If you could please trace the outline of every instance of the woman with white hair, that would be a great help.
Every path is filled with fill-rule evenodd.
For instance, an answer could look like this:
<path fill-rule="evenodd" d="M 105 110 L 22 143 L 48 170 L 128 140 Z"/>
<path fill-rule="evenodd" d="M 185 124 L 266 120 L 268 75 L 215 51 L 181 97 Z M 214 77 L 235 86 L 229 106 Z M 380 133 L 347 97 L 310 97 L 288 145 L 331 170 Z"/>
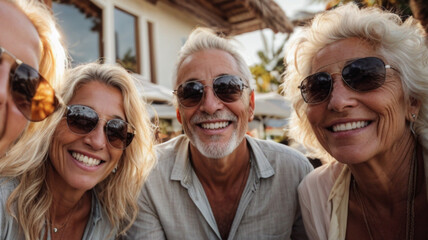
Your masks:
<path fill-rule="evenodd" d="M 403 22 L 398 15 L 375 8 L 360 9 L 354 4 L 348 4 L 317 15 L 309 26 L 303 28 L 289 45 L 286 58 L 287 70 L 284 79 L 285 95 L 291 99 L 295 110 L 290 125 L 291 136 L 329 162 L 312 172 L 303 180 L 298 189 L 303 219 L 308 236 L 312 239 L 428 239 L 427 177 L 428 173 L 428 51 L 425 34 L 418 22 L 411 17 Z"/>

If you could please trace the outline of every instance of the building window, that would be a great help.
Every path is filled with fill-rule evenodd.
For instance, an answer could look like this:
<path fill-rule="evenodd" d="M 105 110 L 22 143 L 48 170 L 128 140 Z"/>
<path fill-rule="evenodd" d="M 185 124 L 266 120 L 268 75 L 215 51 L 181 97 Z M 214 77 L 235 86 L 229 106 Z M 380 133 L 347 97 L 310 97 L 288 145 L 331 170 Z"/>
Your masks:
<path fill-rule="evenodd" d="M 137 17 L 115 7 L 114 13 L 115 29 L 115 43 L 116 61 L 128 70 L 136 73 L 140 73 L 140 65 L 138 37 L 138 21 Z"/>
<path fill-rule="evenodd" d="M 70 55 L 72 58 L 72 64 L 76 65 L 80 63 L 91 62 L 103 57 L 102 30 L 102 10 L 89 1 L 52 0 L 52 9 L 56 17 L 64 35 L 66 44 Z"/>
<path fill-rule="evenodd" d="M 157 83 L 156 67 L 155 50 L 154 52 L 155 47 L 154 36 L 154 30 L 153 23 L 149 21 L 147 23 L 148 35 L 149 51 L 150 65 L 150 69 L 151 77 L 150 79 L 152 83 Z"/>

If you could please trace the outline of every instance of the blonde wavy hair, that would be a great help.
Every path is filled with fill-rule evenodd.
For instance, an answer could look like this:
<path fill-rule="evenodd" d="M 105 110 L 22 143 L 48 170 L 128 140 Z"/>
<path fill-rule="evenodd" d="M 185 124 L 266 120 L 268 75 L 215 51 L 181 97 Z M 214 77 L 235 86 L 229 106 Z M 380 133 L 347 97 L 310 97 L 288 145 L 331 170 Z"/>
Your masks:
<path fill-rule="evenodd" d="M 39 69 L 40 74 L 56 89 L 61 85 L 65 69 L 69 67 L 69 59 L 68 54 L 63 44 L 61 35 L 59 31 L 59 28 L 51 11 L 47 6 L 40 1 L 36 0 L 6 0 L 14 5 L 26 15 L 36 29 L 40 38 L 39 46 L 40 50 Z M 38 123 L 30 123 L 25 132 L 31 136 L 33 129 L 37 127 Z"/>
<path fill-rule="evenodd" d="M 144 181 L 155 163 L 153 127 L 149 119 L 144 102 L 137 91 L 134 83 L 135 79 L 124 69 L 116 65 L 91 63 L 76 67 L 66 73 L 65 82 L 58 92 L 66 104 L 71 100 L 81 86 L 89 82 L 96 81 L 115 87 L 120 90 L 123 96 L 123 104 L 127 121 L 135 127 L 136 133 L 132 142 L 124 151 L 118 164 L 116 173 L 111 175 L 93 187 L 107 215 L 112 226 L 119 229 L 119 235 L 123 235 L 136 218 L 138 211 L 137 200 Z M 52 203 L 52 194 L 45 180 L 50 163 L 48 156 L 49 149 L 53 139 L 56 127 L 65 114 L 66 108 L 64 107 L 43 122 L 35 131 L 33 137 L 26 139 L 25 145 L 21 140 L 4 160 L 17 169 L 10 167 L 4 170 L 2 176 L 17 177 L 19 184 L 7 200 L 7 209 L 21 226 L 26 239 L 37 239 L 48 222 L 49 214 L 49 209 Z M 25 171 L 21 169 L 22 162 L 27 162 Z"/>
<path fill-rule="evenodd" d="M 356 4 L 350 3 L 329 11 L 318 14 L 309 25 L 303 28 L 301 32 L 297 33 L 288 44 L 284 60 L 287 66 L 283 84 L 285 97 L 290 99 L 295 110 L 291 117 L 289 125 L 289 133 L 292 138 L 305 146 L 311 154 L 326 161 L 335 160 L 323 148 L 317 139 L 306 116 L 307 104 L 303 101 L 298 87 L 303 79 L 311 73 L 312 60 L 319 51 L 328 45 L 337 41 L 354 37 L 362 39 L 370 43 L 378 54 L 384 57 L 389 64 L 397 68 L 401 79 L 406 100 L 411 97 L 423 102 L 414 129 L 425 149 L 428 149 L 428 52 L 425 32 L 419 22 L 411 17 L 403 22 L 399 15 L 376 8 L 369 8 L 359 9 Z"/>

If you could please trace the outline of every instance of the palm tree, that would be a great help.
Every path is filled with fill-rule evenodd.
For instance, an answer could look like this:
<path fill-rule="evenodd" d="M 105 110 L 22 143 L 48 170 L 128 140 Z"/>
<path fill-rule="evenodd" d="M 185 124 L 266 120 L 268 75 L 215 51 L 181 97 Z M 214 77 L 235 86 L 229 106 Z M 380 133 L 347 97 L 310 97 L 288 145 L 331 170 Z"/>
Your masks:
<path fill-rule="evenodd" d="M 264 92 L 279 91 L 278 87 L 282 81 L 281 80 L 281 75 L 284 71 L 285 68 L 283 62 L 284 52 L 283 52 L 285 44 L 291 35 L 287 35 L 280 43 L 279 46 L 275 46 L 276 39 L 277 35 L 276 36 L 273 32 L 269 41 L 268 39 L 263 31 L 260 31 L 263 44 L 263 49 L 258 51 L 257 54 L 261 62 L 250 67 L 251 72 L 256 82 L 257 87 L 256 91 L 260 92 Z"/>
<path fill-rule="evenodd" d="M 327 10 L 349 2 L 354 2 L 363 7 L 364 6 L 379 6 L 392 11 L 396 12 L 402 16 L 403 18 L 407 18 L 407 17 L 412 15 L 412 12 L 409 5 L 409 0 L 314 0 L 312 1 L 319 2 L 326 2 L 326 8 Z"/>
<path fill-rule="evenodd" d="M 423 26 L 424 26 L 425 31 L 428 32 L 428 2 L 425 0 L 410 0 L 410 6 L 414 14 L 414 17 L 420 20 L 422 25 Z"/>

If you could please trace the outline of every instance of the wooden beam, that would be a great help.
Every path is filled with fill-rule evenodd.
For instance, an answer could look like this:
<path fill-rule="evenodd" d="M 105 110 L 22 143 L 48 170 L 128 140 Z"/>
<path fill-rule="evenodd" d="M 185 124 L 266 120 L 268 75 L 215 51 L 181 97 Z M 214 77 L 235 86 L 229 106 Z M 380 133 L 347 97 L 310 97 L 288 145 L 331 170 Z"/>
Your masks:
<path fill-rule="evenodd" d="M 230 31 L 229 35 L 237 35 L 245 33 L 254 31 L 263 29 L 264 27 L 260 25 L 252 25 L 244 28 L 240 28 L 232 27 L 231 31 Z"/>
<path fill-rule="evenodd" d="M 206 0 L 197 0 L 203 9 L 207 10 L 208 11 L 213 13 L 218 16 L 226 17 L 224 12 L 221 11 L 210 2 Z"/>
<path fill-rule="evenodd" d="M 236 1 L 233 1 L 229 2 L 225 3 L 227 4 L 222 4 L 220 5 L 220 9 L 224 11 L 228 11 L 232 9 L 240 8 L 244 8 L 244 5 L 240 2 Z"/>
<path fill-rule="evenodd" d="M 200 19 L 204 22 L 209 26 L 214 26 L 218 27 L 219 26 L 228 28 L 229 26 L 230 28 L 230 23 L 226 20 L 207 10 L 203 8 L 199 5 L 198 4 L 194 4 L 194 2 L 190 2 L 186 0 L 168 0 L 167 3 L 185 11 L 190 13 Z"/>
<path fill-rule="evenodd" d="M 248 9 L 242 8 L 235 8 L 237 9 L 232 9 L 226 12 L 227 16 L 230 16 L 228 17 L 235 15 L 244 13 L 248 12 Z"/>
<path fill-rule="evenodd" d="M 156 5 L 158 1 L 159 0 L 145 0 L 148 2 L 154 5 Z"/>
<path fill-rule="evenodd" d="M 219 4 L 229 1 L 230 0 L 211 0 L 212 3 L 216 5 Z"/>
<path fill-rule="evenodd" d="M 235 23 L 245 21 L 256 18 L 257 17 L 254 13 L 250 12 L 245 12 L 240 14 L 239 14 L 229 17 L 229 22 L 231 23 Z"/>
<path fill-rule="evenodd" d="M 253 20 L 241 22 L 242 23 L 233 24 L 233 28 L 236 28 L 241 29 L 245 28 L 255 25 L 261 25 L 262 21 L 259 19 L 253 19 Z"/>

